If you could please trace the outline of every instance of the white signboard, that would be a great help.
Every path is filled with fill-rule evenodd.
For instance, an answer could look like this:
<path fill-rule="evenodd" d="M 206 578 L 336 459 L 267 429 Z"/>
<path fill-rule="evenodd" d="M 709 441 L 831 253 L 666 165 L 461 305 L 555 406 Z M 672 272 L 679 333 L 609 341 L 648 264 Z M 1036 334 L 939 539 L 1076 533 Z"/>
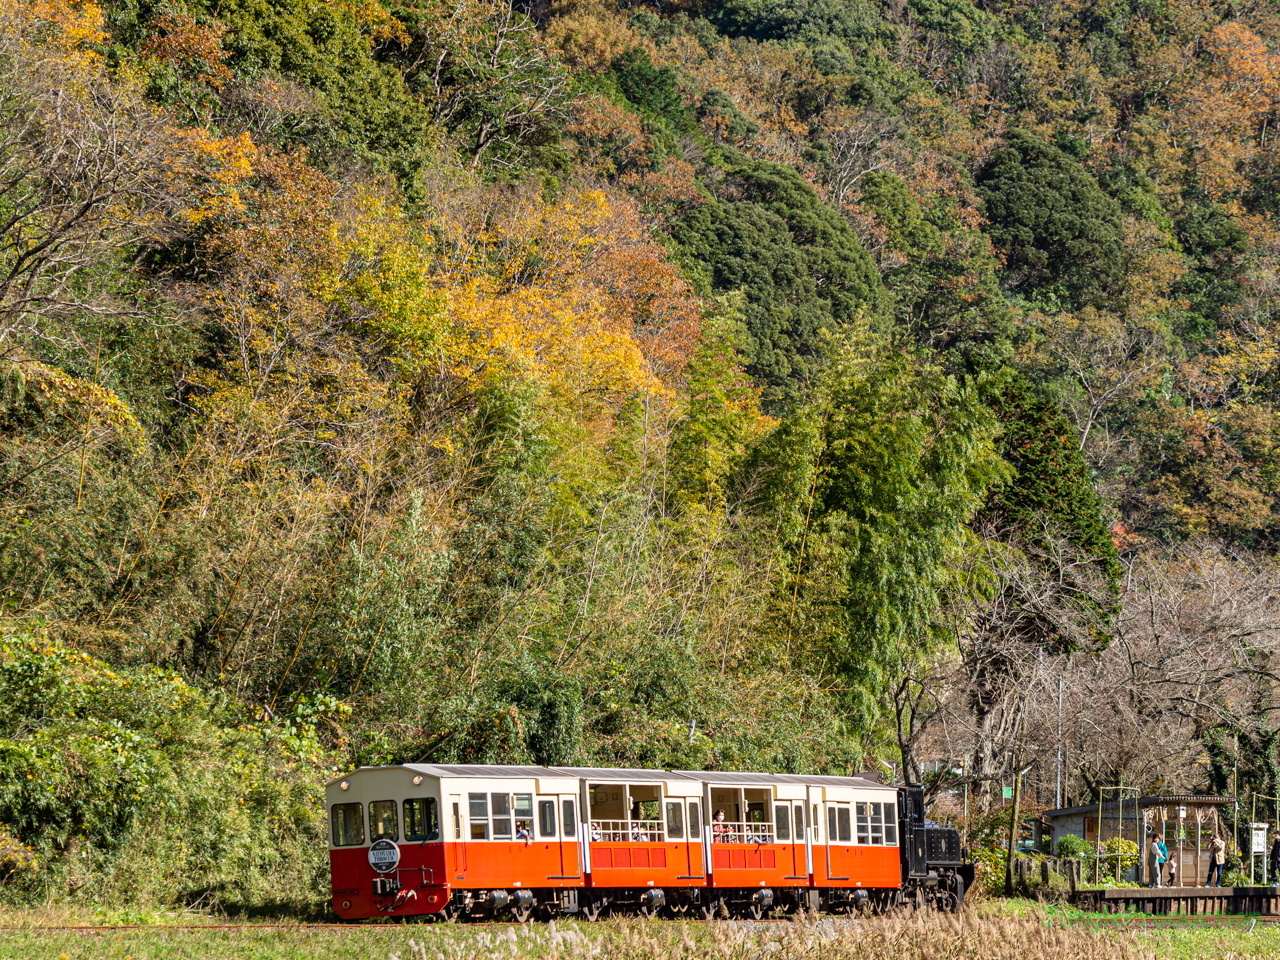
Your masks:
<path fill-rule="evenodd" d="M 380 873 L 388 873 L 395 869 L 400 859 L 400 851 L 396 844 L 384 838 L 374 842 L 369 849 L 368 854 L 369 863 L 374 870 Z"/>
<path fill-rule="evenodd" d="M 1268 823 L 1251 823 L 1251 845 L 1250 850 L 1252 854 L 1265 853 L 1267 850 L 1267 843 L 1266 836 Z"/>

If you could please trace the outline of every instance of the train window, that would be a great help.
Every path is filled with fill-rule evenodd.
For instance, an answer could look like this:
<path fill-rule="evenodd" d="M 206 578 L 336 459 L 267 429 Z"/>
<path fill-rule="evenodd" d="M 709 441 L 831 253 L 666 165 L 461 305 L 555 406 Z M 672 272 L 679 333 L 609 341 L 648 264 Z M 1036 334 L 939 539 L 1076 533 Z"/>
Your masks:
<path fill-rule="evenodd" d="M 405 837 L 407 841 L 427 841 L 440 839 L 439 819 L 436 798 L 416 798 L 404 801 L 404 815 Z"/>
<path fill-rule="evenodd" d="M 331 810 L 331 837 L 334 846 L 347 846 L 364 844 L 363 809 L 360 803 L 334 804 Z"/>
<path fill-rule="evenodd" d="M 470 839 L 475 840 L 489 840 L 488 823 L 488 796 L 483 793 L 469 793 Z"/>
<path fill-rule="evenodd" d="M 884 841 L 886 845 L 897 845 L 897 827 L 894 804 L 884 804 Z"/>
<path fill-rule="evenodd" d="M 683 804 L 678 801 L 668 801 L 666 805 L 667 835 L 669 839 L 684 839 L 683 811 Z"/>
<path fill-rule="evenodd" d="M 452 809 L 454 829 L 454 836 L 455 840 L 461 840 L 461 823 L 459 803 L 452 803 Z"/>
<path fill-rule="evenodd" d="M 879 803 L 870 803 L 870 823 L 871 845 L 883 845 L 884 841 L 883 832 L 883 822 L 881 812 L 882 805 Z"/>
<path fill-rule="evenodd" d="M 866 803 L 857 803 L 856 806 L 858 843 L 863 844 L 870 844 L 870 836 L 868 810 L 869 805 Z"/>
<path fill-rule="evenodd" d="M 804 810 L 803 805 L 799 803 L 793 804 L 794 818 L 795 838 L 796 842 L 803 842 L 805 838 L 804 835 Z"/>
<path fill-rule="evenodd" d="M 850 808 L 848 804 L 841 804 L 838 808 L 839 843 L 852 843 L 851 814 Z"/>
<path fill-rule="evenodd" d="M 689 835 L 690 839 L 697 840 L 701 838 L 701 820 L 699 804 L 697 801 L 689 801 L 688 805 L 689 823 Z"/>
<path fill-rule="evenodd" d="M 533 799 L 532 795 L 514 795 L 513 800 L 514 815 L 517 822 L 523 821 L 528 828 L 532 829 L 533 823 Z"/>
<path fill-rule="evenodd" d="M 540 800 L 538 804 L 539 816 L 539 838 L 544 839 L 554 839 L 556 835 L 556 805 L 554 800 Z"/>
<path fill-rule="evenodd" d="M 777 840 L 780 842 L 790 842 L 790 826 L 789 807 L 786 805 L 775 805 L 775 821 Z"/>
<path fill-rule="evenodd" d="M 369 806 L 370 834 L 371 840 L 386 839 L 394 841 L 399 840 L 397 817 L 396 802 L 392 800 L 372 801 Z"/>
<path fill-rule="evenodd" d="M 828 842 L 836 842 L 838 835 L 836 822 L 837 818 L 836 806 L 833 804 L 828 806 Z"/>
<path fill-rule="evenodd" d="M 510 795 L 503 793 L 491 793 L 490 798 L 492 813 L 493 840 L 510 840 L 512 836 L 511 803 Z"/>
<path fill-rule="evenodd" d="M 576 821 L 574 800 L 566 799 L 562 803 L 562 824 L 563 834 L 565 838 L 573 839 L 576 838 Z"/>
<path fill-rule="evenodd" d="M 819 817 L 819 809 L 817 804 L 812 804 L 812 816 L 811 823 L 814 833 L 814 842 L 821 842 L 821 821 Z"/>

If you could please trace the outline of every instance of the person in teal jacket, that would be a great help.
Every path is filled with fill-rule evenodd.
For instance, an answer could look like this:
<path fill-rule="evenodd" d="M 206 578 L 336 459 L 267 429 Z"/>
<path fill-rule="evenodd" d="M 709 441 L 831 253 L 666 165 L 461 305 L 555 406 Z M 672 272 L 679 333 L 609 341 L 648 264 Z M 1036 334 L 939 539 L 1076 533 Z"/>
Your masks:
<path fill-rule="evenodd" d="M 1153 888 L 1162 886 L 1162 873 L 1166 855 L 1161 852 L 1164 848 L 1162 842 L 1153 835 L 1149 847 L 1148 862 L 1149 868 L 1148 872 L 1149 876 L 1148 886 Z"/>

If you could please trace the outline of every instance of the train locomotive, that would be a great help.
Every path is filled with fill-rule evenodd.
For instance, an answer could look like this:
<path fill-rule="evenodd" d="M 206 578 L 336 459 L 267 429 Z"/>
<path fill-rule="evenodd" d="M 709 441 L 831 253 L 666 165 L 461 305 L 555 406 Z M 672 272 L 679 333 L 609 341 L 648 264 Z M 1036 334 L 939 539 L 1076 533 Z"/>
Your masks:
<path fill-rule="evenodd" d="M 606 913 L 674 916 L 760 918 L 776 909 L 845 912 L 886 909 L 897 904 L 958 910 L 975 876 L 955 829 L 925 820 L 922 788 L 894 787 L 863 778 L 714 772 L 547 767 L 413 764 L 358 769 L 326 785 L 333 909 L 343 920 L 413 916 L 516 920 L 573 915 L 591 921 Z"/>

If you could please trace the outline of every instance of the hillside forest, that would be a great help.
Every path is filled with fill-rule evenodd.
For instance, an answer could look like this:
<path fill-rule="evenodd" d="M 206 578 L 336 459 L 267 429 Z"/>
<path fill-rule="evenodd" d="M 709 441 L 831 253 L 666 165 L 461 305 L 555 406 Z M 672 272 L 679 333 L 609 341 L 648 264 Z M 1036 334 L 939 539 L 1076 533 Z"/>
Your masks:
<path fill-rule="evenodd" d="M 531 0 L 0 0 L 0 900 L 181 904 L 228 910 L 324 904 L 328 890 L 321 784 L 355 764 L 492 762 L 879 774 L 926 783 L 937 817 L 996 817 L 1013 771 L 1025 769 L 1031 807 L 1089 801 L 1108 789 L 1201 790 L 1279 797 L 1276 593 L 1280 518 L 1280 12 L 1250 0 Z"/>

